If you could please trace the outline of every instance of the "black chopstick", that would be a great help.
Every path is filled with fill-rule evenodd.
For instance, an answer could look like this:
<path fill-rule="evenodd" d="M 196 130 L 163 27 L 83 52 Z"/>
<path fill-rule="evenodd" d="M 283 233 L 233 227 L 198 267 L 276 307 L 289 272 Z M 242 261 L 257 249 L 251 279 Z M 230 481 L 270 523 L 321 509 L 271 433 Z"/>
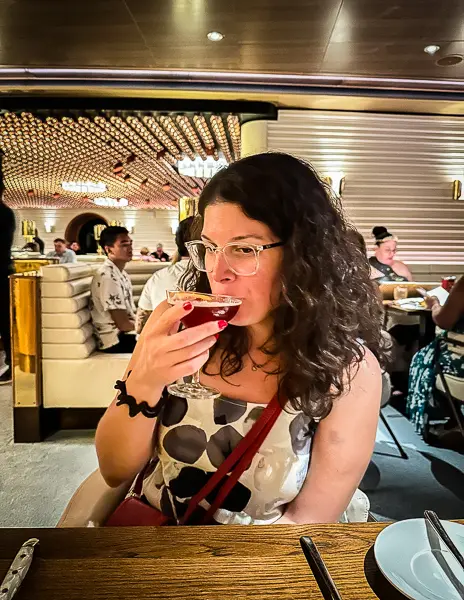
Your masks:
<path fill-rule="evenodd" d="M 324 600 L 342 600 L 337 588 L 318 550 L 316 545 L 309 536 L 302 536 L 300 539 L 300 543 L 305 557 L 323 596 Z"/>

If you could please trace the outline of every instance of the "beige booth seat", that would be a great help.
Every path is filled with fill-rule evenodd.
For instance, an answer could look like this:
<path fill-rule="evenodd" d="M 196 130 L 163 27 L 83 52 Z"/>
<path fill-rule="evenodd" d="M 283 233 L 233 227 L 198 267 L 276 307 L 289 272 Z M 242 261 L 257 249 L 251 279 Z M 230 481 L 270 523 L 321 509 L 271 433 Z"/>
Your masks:
<path fill-rule="evenodd" d="M 104 408 L 110 404 L 114 396 L 114 382 L 122 377 L 130 358 L 129 354 L 110 355 L 97 351 L 97 343 L 94 335 L 88 306 L 92 277 L 100 264 L 79 264 L 54 265 L 43 267 L 41 285 L 42 321 L 42 347 L 43 407 L 48 408 Z M 145 283 L 156 269 L 164 268 L 167 264 L 138 262 L 128 264 L 127 271 L 134 287 L 134 299 L 137 303 Z"/>

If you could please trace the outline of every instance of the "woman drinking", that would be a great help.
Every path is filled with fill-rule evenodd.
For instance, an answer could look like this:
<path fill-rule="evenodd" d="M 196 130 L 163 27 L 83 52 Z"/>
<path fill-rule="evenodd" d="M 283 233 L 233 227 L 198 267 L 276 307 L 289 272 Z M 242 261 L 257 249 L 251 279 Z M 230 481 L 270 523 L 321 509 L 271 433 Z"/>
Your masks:
<path fill-rule="evenodd" d="M 184 289 L 233 297 L 242 302 L 231 322 L 213 321 L 179 331 L 179 322 L 195 309 L 190 301 L 172 306 L 163 301 L 149 317 L 125 376 L 126 402 L 113 401 L 98 426 L 96 442 L 101 472 L 108 484 L 113 487 L 134 478 L 152 458 L 143 483 L 144 500 L 174 521 L 180 522 L 191 498 L 195 496 L 240 443 L 276 397 L 283 408 L 271 430 L 230 493 L 213 516 L 216 523 L 260 524 L 329 522 L 338 520 L 349 504 L 369 462 L 375 441 L 381 389 L 380 365 L 368 347 L 376 351 L 380 342 L 380 312 L 365 255 L 347 236 L 348 226 L 337 201 L 309 165 L 286 154 L 268 153 L 242 159 L 215 175 L 202 192 L 199 204 L 198 238 L 187 245 L 192 259 L 183 281 Z M 219 390 L 220 396 L 213 400 L 168 396 L 165 387 L 181 378 L 187 378 L 201 368 L 200 384 Z M 205 511 L 214 500 L 214 493 L 201 503 Z"/>

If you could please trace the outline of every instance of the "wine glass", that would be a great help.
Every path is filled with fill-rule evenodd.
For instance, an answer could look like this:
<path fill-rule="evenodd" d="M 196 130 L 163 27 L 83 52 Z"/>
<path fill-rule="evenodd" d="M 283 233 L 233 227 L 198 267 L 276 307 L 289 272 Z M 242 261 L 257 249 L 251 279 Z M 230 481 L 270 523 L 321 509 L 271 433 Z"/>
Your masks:
<path fill-rule="evenodd" d="M 203 293 L 197 292 L 175 291 L 167 291 L 167 300 L 170 305 L 183 304 L 190 301 L 194 308 L 191 312 L 181 319 L 182 322 L 185 327 L 194 327 L 207 322 L 223 320 L 228 321 L 232 320 L 236 315 L 242 302 L 240 299 L 229 296 Z M 200 370 L 193 375 L 191 383 L 186 383 L 182 381 L 172 384 L 168 387 L 168 391 L 171 395 L 187 398 L 194 398 L 210 400 L 219 397 L 220 393 L 218 390 L 201 385 L 200 380 Z"/>

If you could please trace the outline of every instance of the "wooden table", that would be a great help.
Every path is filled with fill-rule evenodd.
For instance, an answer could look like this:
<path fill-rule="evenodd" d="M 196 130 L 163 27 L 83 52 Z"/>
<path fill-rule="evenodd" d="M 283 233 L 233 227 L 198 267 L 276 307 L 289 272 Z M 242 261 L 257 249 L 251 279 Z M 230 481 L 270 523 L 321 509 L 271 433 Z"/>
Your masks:
<path fill-rule="evenodd" d="M 387 302 L 384 305 L 386 314 L 391 313 L 414 316 L 419 316 L 419 349 L 423 348 L 431 342 L 435 337 L 435 324 L 433 320 L 431 310 L 424 308 L 403 308 L 400 306 Z"/>
<path fill-rule="evenodd" d="M 314 539 L 344 600 L 404 599 L 380 574 L 373 557 L 373 545 L 378 533 L 387 525 L 379 523 L 362 524 L 294 526 L 238 526 L 82 529 L 0 529 L 0 582 L 5 575 L 13 559 L 23 542 L 32 537 L 40 538 L 31 568 L 14 600 L 146 600 L 235 600 L 239 599 L 320 600 L 322 596 L 299 546 L 299 536 L 308 534 Z"/>

